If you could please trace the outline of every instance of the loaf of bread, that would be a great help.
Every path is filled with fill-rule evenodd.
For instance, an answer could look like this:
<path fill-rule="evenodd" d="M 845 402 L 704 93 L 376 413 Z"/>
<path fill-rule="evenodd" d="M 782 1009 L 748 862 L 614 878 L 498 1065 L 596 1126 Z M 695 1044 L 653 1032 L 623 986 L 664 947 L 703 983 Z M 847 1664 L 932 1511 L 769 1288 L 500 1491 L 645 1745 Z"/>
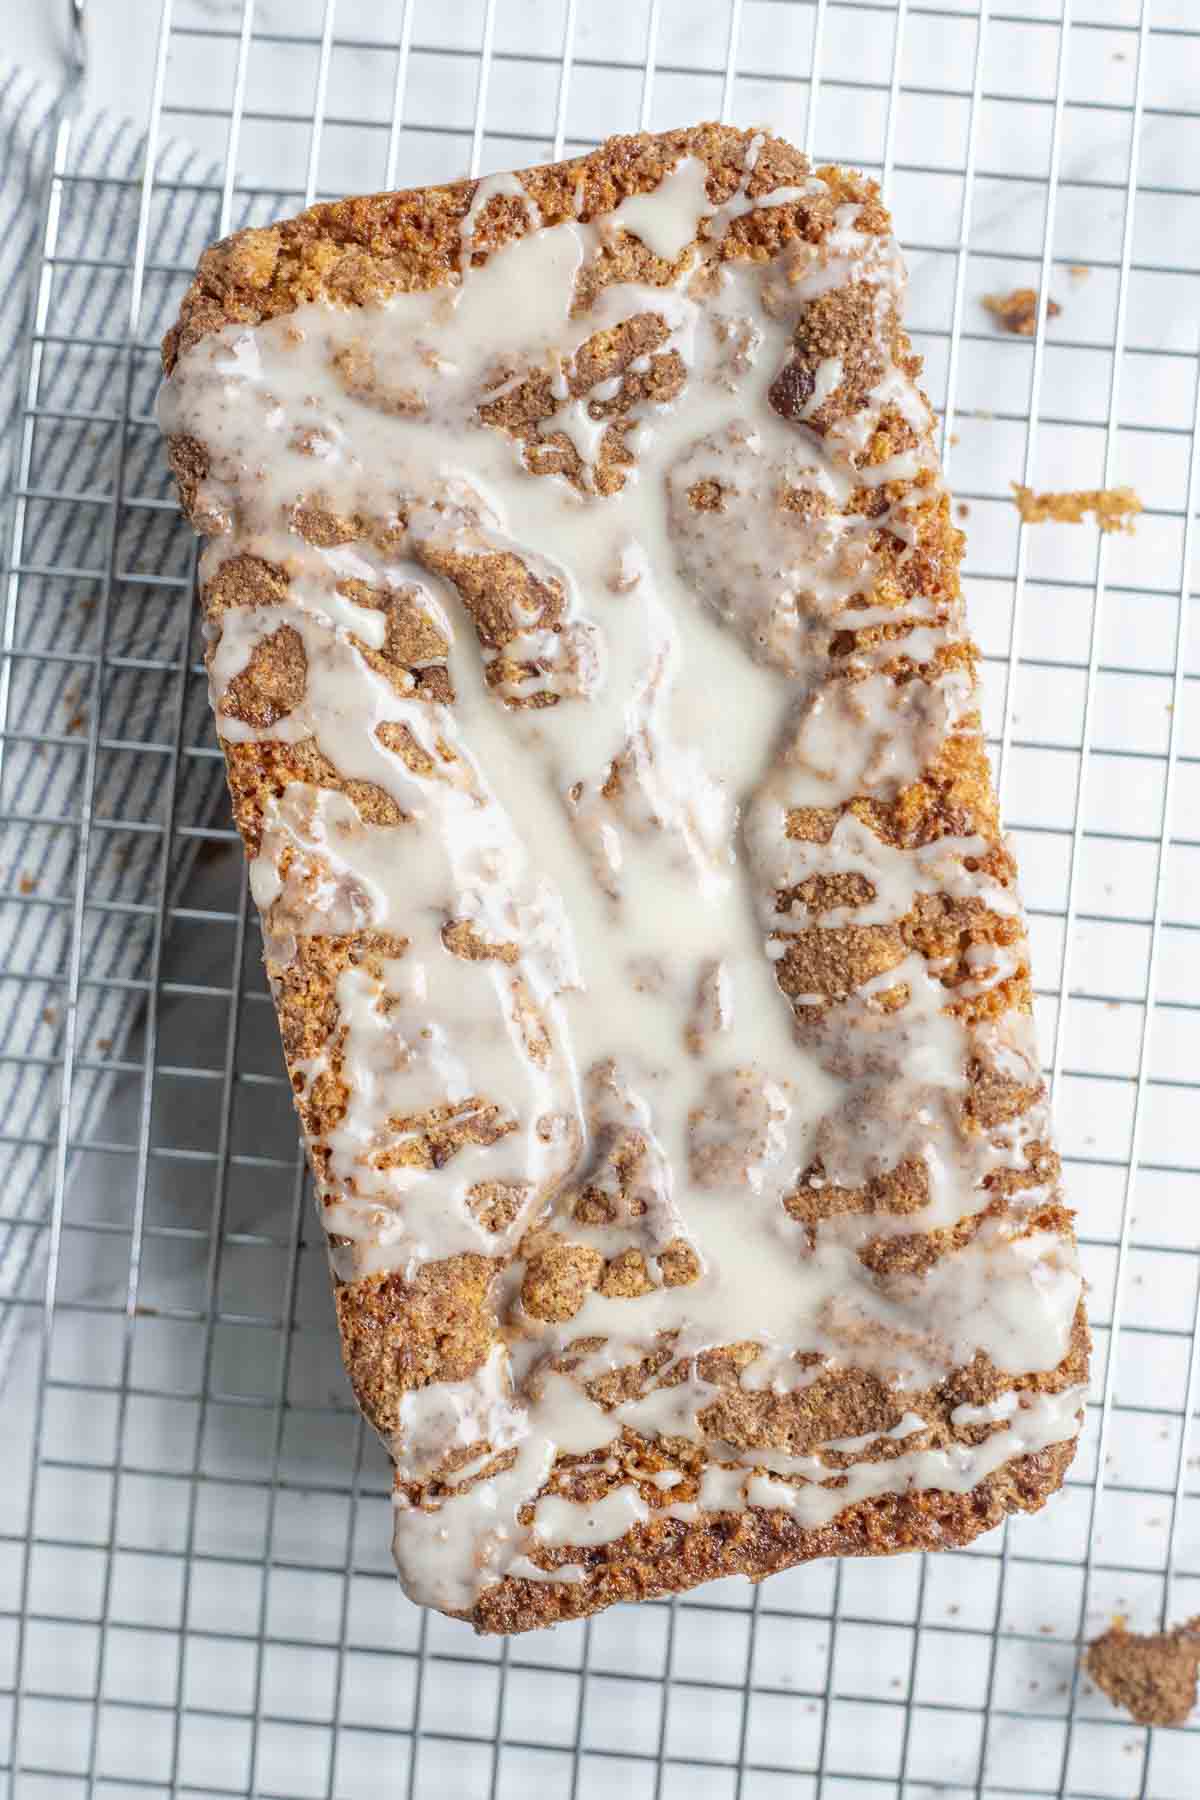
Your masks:
<path fill-rule="evenodd" d="M 1035 1047 L 1025 927 L 989 774 L 933 418 L 901 316 L 904 269 L 876 185 L 761 133 L 706 126 L 612 140 L 586 158 L 481 181 L 330 203 L 210 248 L 166 340 L 160 418 L 185 509 L 199 532 L 211 690 L 295 1096 L 328 1238 L 345 1359 L 357 1398 L 395 1460 L 395 1553 L 408 1593 L 491 1632 L 515 1632 L 737 1573 L 756 1578 L 808 1558 L 959 1546 L 1058 1488 L 1075 1449 L 1089 1355 L 1078 1265 Z"/>

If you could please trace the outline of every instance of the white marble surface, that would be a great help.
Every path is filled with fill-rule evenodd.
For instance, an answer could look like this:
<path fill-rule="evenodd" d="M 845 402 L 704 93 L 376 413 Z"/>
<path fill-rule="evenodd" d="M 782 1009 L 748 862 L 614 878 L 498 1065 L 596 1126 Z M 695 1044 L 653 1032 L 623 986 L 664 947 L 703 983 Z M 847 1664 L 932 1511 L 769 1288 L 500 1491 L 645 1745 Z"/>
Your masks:
<path fill-rule="evenodd" d="M 1053 96 L 1059 0 L 1022 0 L 1017 23 L 1011 8 L 987 26 L 986 90 L 1014 100 L 984 108 L 978 162 L 1043 173 L 1049 124 L 1046 108 L 1025 104 Z M 573 83 L 569 130 L 587 135 L 635 127 L 650 0 L 608 6 L 585 0 L 578 8 L 574 54 L 625 63 L 625 71 L 579 69 Z M 522 55 L 555 59 L 562 41 L 565 0 L 516 0 L 497 9 L 488 132 L 551 129 L 558 68 L 512 60 Z M 413 56 L 405 112 L 417 122 L 471 126 L 475 64 L 462 55 L 478 48 L 484 0 L 411 0 Z M 736 83 L 734 112 L 794 131 L 811 50 L 814 10 L 806 5 L 747 0 L 739 36 L 739 66 L 751 72 Z M 659 16 L 651 123 L 658 126 L 719 108 L 728 37 L 727 0 L 668 0 Z M 160 18 L 158 0 L 89 0 L 89 101 L 144 121 L 148 110 Z M 390 119 L 393 85 L 384 46 L 394 41 L 401 8 L 369 0 L 336 0 L 329 105 L 359 121 Z M 1064 90 L 1071 101 L 1121 105 L 1133 97 L 1139 0 L 1094 0 L 1076 8 Z M 167 100 L 220 107 L 245 0 L 173 0 Z M 905 19 L 900 67 L 906 85 L 970 91 L 977 7 L 972 0 L 948 0 L 935 14 L 926 8 Z M 824 81 L 889 82 L 893 59 L 892 20 L 873 0 L 839 0 L 826 14 L 822 67 Z M 1146 0 L 1157 35 L 1150 42 L 1145 100 L 1149 107 L 1192 105 L 1200 72 L 1195 41 L 1167 34 L 1196 22 L 1192 0 Z M 967 118 L 966 101 L 910 92 L 900 107 L 895 156 L 961 168 Z M 247 105 L 270 103 L 304 115 L 311 107 L 317 50 L 260 43 L 251 58 Z M 845 92 L 822 106 L 819 146 L 823 155 L 871 161 L 880 154 L 886 94 L 872 91 L 850 104 Z M 5 54 L 51 75 L 62 66 L 69 0 L 7 8 Z M 1086 170 L 1124 179 L 1128 134 L 1105 112 L 1070 116 L 1063 156 L 1063 176 Z M 321 37 L 327 0 L 252 0 L 255 33 Z M 1180 142 L 1195 144 L 1195 115 L 1184 134 L 1153 120 L 1143 146 L 1143 180 L 1178 180 Z M 260 180 L 280 179 L 283 144 L 264 141 L 248 152 Z M 325 186 L 349 152 L 332 147 Z M 221 41 L 186 34 L 204 30 L 224 34 Z"/>

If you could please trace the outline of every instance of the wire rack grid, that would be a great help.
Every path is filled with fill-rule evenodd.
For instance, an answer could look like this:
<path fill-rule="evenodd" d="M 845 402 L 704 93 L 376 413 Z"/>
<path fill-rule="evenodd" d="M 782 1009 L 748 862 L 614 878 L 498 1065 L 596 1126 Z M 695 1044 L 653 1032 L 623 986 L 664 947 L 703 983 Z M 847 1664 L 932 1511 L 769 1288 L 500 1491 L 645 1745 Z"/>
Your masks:
<path fill-rule="evenodd" d="M 540 1796 L 829 1800 L 1019 1795 L 1193 1800 L 1200 1788 L 1200 1733 L 1133 1727 L 1079 1676 L 1078 1646 L 1117 1610 L 1144 1630 L 1200 1612 L 1200 1254 L 1196 1232 L 1200 741 L 1189 634 L 1200 443 L 1200 191 L 1186 184 L 1200 141 L 1200 29 L 1190 0 L 1028 0 L 1002 12 L 981 0 L 634 0 L 394 0 L 163 0 L 141 173 L 84 175 L 73 109 L 59 116 L 41 218 L 5 576 L 4 747 L 20 744 L 25 622 L 52 583 L 72 584 L 92 603 L 87 635 L 57 656 L 90 697 L 83 730 L 54 735 L 80 759 L 66 810 L 40 817 L 0 764 L 0 816 L 67 845 L 66 875 L 53 893 L 6 876 L 6 899 L 68 923 L 50 987 L 65 1026 L 41 1064 L 56 1084 L 54 1130 L 0 1134 L 43 1158 L 48 1203 L 37 1216 L 0 1194 L 0 1218 L 45 1246 L 9 1307 L 24 1327 L 6 1404 L 9 1467 L 0 1488 L 0 1757 L 13 1795 Z M 424 182 L 572 153 L 608 133 L 714 116 L 777 128 L 816 155 L 880 174 L 913 269 L 910 316 L 969 541 L 965 579 L 985 666 L 987 724 L 1031 912 L 1041 1038 L 1090 1285 L 1098 1355 L 1085 1439 L 1067 1488 L 1051 1507 L 960 1554 L 814 1566 L 499 1644 L 407 1605 L 390 1575 L 386 1459 L 353 1410 L 338 1361 L 323 1265 L 232 825 L 185 813 L 177 798 L 187 769 L 217 770 L 216 742 L 187 725 L 203 677 L 188 611 L 196 554 L 183 527 L 149 541 L 140 526 L 170 511 L 166 488 L 143 477 L 158 345 L 146 322 L 169 312 L 201 244 L 239 222 L 341 192 Z M 147 935 L 124 1035 L 99 1047 L 83 1036 L 88 911 L 121 907 L 98 878 L 104 858 L 149 835 L 155 847 Z M 1008 481 L 1065 489 L 1130 481 L 1147 502 L 1133 539 L 1019 525 Z M 72 337 L 61 299 L 70 277 L 110 271 L 123 294 L 107 328 L 70 348 L 109 370 L 101 406 L 46 393 L 46 356 Z M 132 258 L 65 248 L 65 222 L 116 183 L 137 203 Z M 141 734 L 113 735 L 107 701 L 133 663 L 162 682 Z M 1022 284 L 1043 296 L 1031 337 L 1001 337 L 979 308 L 981 293 Z M 74 568 L 43 554 L 56 520 L 83 507 L 103 521 L 98 557 Z M 161 620 L 170 648 L 132 657 L 117 625 L 130 598 Z M 53 481 L 62 434 L 89 434 L 97 449 L 85 490 Z M 137 813 L 109 802 L 111 764 L 152 767 L 154 799 Z M 158 222 L 186 207 L 195 237 L 187 256 L 164 254 Z M 212 171 L 170 175 L 164 145 L 191 142 Z M 81 1083 L 100 1067 L 105 1103 L 81 1110 Z"/>

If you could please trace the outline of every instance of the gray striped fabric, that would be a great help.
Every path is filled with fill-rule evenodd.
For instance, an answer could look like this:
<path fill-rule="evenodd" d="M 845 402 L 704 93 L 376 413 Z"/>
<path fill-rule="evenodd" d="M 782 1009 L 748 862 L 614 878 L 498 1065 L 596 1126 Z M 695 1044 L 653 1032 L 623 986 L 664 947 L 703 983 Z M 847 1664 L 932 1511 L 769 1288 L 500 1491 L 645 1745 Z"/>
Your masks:
<path fill-rule="evenodd" d="M 192 537 L 175 508 L 152 413 L 159 372 L 157 342 L 175 312 L 186 274 L 219 227 L 219 174 L 185 146 L 168 143 L 157 155 L 141 315 L 132 345 L 126 329 L 146 141 L 127 120 L 86 114 L 71 121 L 53 260 L 40 262 L 59 105 L 54 94 L 19 70 L 0 68 L 0 454 L 5 590 L 5 679 L 0 686 L 0 807 L 5 819 L 0 878 L 0 1386 L 17 1332 L 37 1317 L 60 1112 L 72 930 L 81 931 L 67 1201 L 101 1150 L 104 1108 L 152 979 L 156 914 L 179 893 L 198 841 L 185 833 L 210 818 L 221 794 L 220 769 L 191 638 Z M 287 209 L 283 196 L 257 194 L 235 222 L 255 222 Z M 91 830 L 81 915 L 76 917 L 81 815 L 90 803 Z M 30 332 L 39 290 L 45 315 L 30 364 Z M 25 412 L 32 367 L 34 417 Z"/>

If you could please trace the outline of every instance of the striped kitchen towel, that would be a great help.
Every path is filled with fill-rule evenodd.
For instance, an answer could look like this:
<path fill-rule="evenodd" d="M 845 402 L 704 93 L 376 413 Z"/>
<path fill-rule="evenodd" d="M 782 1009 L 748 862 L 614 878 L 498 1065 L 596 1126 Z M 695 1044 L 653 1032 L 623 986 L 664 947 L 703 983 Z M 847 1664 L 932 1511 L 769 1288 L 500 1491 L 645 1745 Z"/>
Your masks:
<path fill-rule="evenodd" d="M 130 1062 L 153 978 L 157 916 L 180 893 L 198 840 L 187 833 L 211 818 L 223 788 L 191 626 L 192 535 L 178 515 L 152 416 L 159 369 L 157 347 L 199 253 L 220 229 L 220 171 L 182 143 L 165 143 L 156 154 L 140 315 L 130 330 L 131 286 L 147 140 L 128 119 L 73 112 L 61 97 L 19 69 L 0 67 L 0 345 L 0 536 L 5 614 L 0 679 L 0 807 L 4 821 L 0 891 L 0 1388 L 17 1332 L 36 1318 L 43 1290 L 68 1043 L 73 1048 L 64 1215 L 69 1220 L 99 1158 L 128 1157 L 119 1192 L 134 1195 L 133 1158 L 100 1130 L 115 1081 Z M 287 208 L 285 196 L 258 193 L 240 205 L 234 223 L 260 222 Z M 69 1009 L 72 962 L 78 967 L 77 1006 Z M 106 1227 L 122 1234 L 131 1222 L 118 1215 Z"/>

